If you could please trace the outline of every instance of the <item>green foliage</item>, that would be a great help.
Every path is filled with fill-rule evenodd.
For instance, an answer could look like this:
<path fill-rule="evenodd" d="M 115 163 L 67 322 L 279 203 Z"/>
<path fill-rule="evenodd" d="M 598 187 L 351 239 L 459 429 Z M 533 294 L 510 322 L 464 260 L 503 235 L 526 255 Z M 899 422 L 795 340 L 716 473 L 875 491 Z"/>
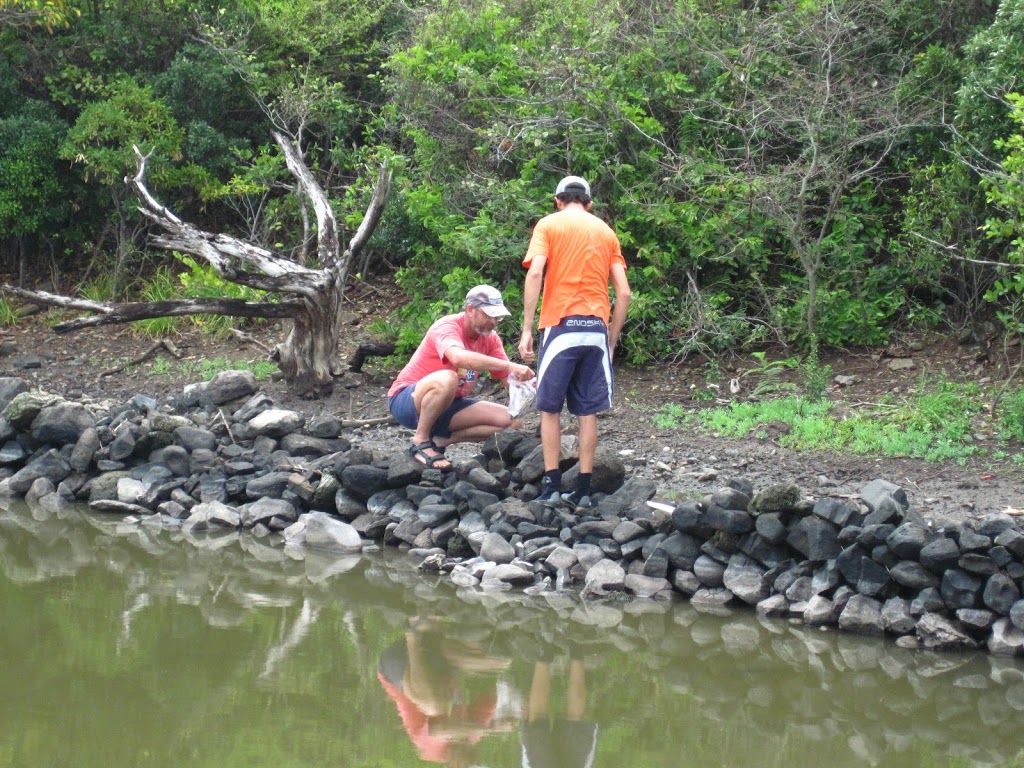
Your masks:
<path fill-rule="evenodd" d="M 983 178 L 982 184 L 987 192 L 987 200 L 1000 214 L 987 219 L 983 227 L 988 237 L 1002 244 L 1009 268 L 1000 270 L 992 288 L 985 295 L 986 300 L 1000 303 L 999 318 L 1008 330 L 1017 335 L 1024 331 L 1024 96 L 1010 93 L 1011 116 L 1016 126 L 1016 132 L 1005 139 L 996 140 L 995 147 L 1006 154 L 999 171 Z"/>
<path fill-rule="evenodd" d="M 125 175 L 134 175 L 136 165 L 132 145 L 136 146 L 145 154 L 152 153 L 147 177 L 153 184 L 167 184 L 174 175 L 168 161 L 181 160 L 181 148 L 184 136 L 167 106 L 155 98 L 150 87 L 140 85 L 131 78 L 121 78 L 105 89 L 104 98 L 87 105 L 68 133 L 67 140 L 60 148 L 59 156 L 80 166 L 84 181 L 94 180 L 105 185 L 120 185 Z"/>
<path fill-rule="evenodd" d="M 0 118 L 0 232 L 15 236 L 43 234 L 65 215 L 67 210 L 67 198 L 57 166 L 56 148 L 62 141 L 67 128 L 59 119 L 49 105 L 41 102 L 26 102 L 19 111 L 8 117 Z"/>
<path fill-rule="evenodd" d="M 168 267 L 159 268 L 142 288 L 142 298 L 146 301 L 167 301 L 186 298 L 223 298 L 238 299 L 251 302 L 264 300 L 268 297 L 264 292 L 224 280 L 207 264 L 198 262 L 192 257 L 174 253 L 179 265 L 185 268 L 176 270 Z M 224 337 L 240 325 L 240 319 L 229 316 L 197 314 L 184 317 L 163 317 L 137 321 L 132 325 L 141 330 L 145 335 L 156 338 L 178 330 L 187 323 L 214 337 Z"/>
<path fill-rule="evenodd" d="M 820 361 L 818 344 L 816 339 L 812 339 L 809 352 L 801 365 L 803 377 L 802 387 L 804 396 L 812 400 L 819 400 L 823 398 L 832 379 L 832 369 L 830 365 L 824 364 Z"/>
<path fill-rule="evenodd" d="M 652 420 L 655 427 L 662 430 L 675 429 L 680 427 L 687 422 L 687 413 L 685 407 L 677 403 L 669 403 L 662 407 L 653 415 Z"/>
<path fill-rule="evenodd" d="M 1004 438 L 1024 443 L 1024 390 L 1018 389 L 1001 400 L 999 405 L 1000 423 L 1000 435 Z"/>
<path fill-rule="evenodd" d="M 104 272 L 93 277 L 82 283 L 77 286 L 77 292 L 80 297 L 87 300 L 99 302 L 107 302 L 114 298 L 115 290 L 113 274 L 109 272 Z"/>
<path fill-rule="evenodd" d="M 780 439 L 781 445 L 803 450 L 831 450 L 867 455 L 919 458 L 928 461 L 963 460 L 977 452 L 973 443 L 974 421 L 984 413 L 977 385 L 960 385 L 942 380 L 931 382 L 922 378 L 918 393 L 899 402 L 878 404 L 873 410 L 861 411 L 839 417 L 833 414 L 834 404 L 825 399 L 794 396 L 763 402 L 734 402 L 727 407 L 701 412 L 697 418 L 700 425 L 714 434 L 737 437 L 761 433 L 767 425 L 785 425 L 789 429 Z"/>
<path fill-rule="evenodd" d="M 171 268 L 162 265 L 148 280 L 142 289 L 142 299 L 147 302 L 166 301 L 181 298 L 180 285 Z M 172 317 L 157 317 L 133 322 L 134 327 L 140 329 L 144 335 L 156 339 L 170 334 L 178 330 L 186 318 Z"/>
<path fill-rule="evenodd" d="M 208 381 L 219 373 L 230 370 L 247 370 L 253 373 L 257 380 L 267 380 L 279 372 L 278 367 L 273 363 L 266 360 L 231 359 L 220 357 L 200 360 L 186 360 L 172 363 L 162 358 L 155 359 L 149 366 L 149 372 L 153 375 L 168 375 L 173 374 L 187 378 L 202 381 Z"/>
<path fill-rule="evenodd" d="M 18 324 L 19 317 L 15 309 L 5 296 L 0 296 L 0 326 L 9 327 Z"/>

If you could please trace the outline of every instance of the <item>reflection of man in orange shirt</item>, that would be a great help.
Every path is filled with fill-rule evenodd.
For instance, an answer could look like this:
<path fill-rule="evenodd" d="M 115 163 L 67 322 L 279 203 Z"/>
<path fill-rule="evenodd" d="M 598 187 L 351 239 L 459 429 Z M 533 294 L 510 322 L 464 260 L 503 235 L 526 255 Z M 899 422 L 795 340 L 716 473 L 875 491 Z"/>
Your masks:
<path fill-rule="evenodd" d="M 421 759 L 445 764 L 453 768 L 472 764 L 477 744 L 487 733 L 498 730 L 509 730 L 512 726 L 499 718 L 496 672 L 508 668 L 510 659 L 485 655 L 478 647 L 444 636 L 434 626 L 423 629 L 410 629 L 403 640 L 385 650 L 379 663 L 378 679 L 388 696 L 394 701 L 403 724 Z"/>
<path fill-rule="evenodd" d="M 532 325 L 543 285 L 543 299 L 539 323 L 541 335 L 538 368 L 537 410 L 541 413 L 541 432 L 545 469 L 540 499 L 552 508 L 564 504 L 578 508 L 591 507 L 590 490 L 597 439 L 597 414 L 610 408 L 612 392 L 612 353 L 626 318 L 631 294 L 619 241 L 611 227 L 589 212 L 592 204 L 590 185 L 580 177 L 570 176 L 560 180 L 555 193 L 556 212 L 541 219 L 535 227 L 523 265 L 528 268 L 524 292 L 524 320 L 519 352 L 528 364 L 534 359 Z M 579 477 L 575 492 L 562 495 L 559 462 L 561 439 L 560 414 L 564 404 L 579 421 Z M 615 291 L 616 300 L 613 312 L 608 291 L 609 281 Z"/>

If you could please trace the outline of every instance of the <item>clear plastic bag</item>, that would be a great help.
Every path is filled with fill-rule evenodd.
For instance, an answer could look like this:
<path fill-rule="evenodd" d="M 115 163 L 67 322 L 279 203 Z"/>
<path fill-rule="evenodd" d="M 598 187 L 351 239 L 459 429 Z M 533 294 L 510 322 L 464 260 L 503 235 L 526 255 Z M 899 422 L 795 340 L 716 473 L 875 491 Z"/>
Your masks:
<path fill-rule="evenodd" d="M 521 381 L 513 374 L 509 374 L 507 378 L 508 383 L 509 401 L 508 410 L 510 418 L 520 418 L 530 407 L 534 402 L 536 397 L 537 383 L 536 376 L 526 381 Z"/>

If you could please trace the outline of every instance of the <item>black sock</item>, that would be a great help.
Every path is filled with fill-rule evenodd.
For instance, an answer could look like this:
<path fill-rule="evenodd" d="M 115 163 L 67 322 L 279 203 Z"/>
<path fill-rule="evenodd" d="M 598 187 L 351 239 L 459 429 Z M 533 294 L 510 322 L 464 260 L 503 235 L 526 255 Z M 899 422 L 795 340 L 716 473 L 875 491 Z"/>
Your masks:
<path fill-rule="evenodd" d="M 553 492 L 560 492 L 561 484 L 561 473 L 559 469 L 551 470 L 545 472 L 542 487 L 542 495 L 547 495 Z"/>
<path fill-rule="evenodd" d="M 579 473 L 577 481 L 577 493 L 579 497 L 589 495 L 591 486 L 592 473 Z"/>

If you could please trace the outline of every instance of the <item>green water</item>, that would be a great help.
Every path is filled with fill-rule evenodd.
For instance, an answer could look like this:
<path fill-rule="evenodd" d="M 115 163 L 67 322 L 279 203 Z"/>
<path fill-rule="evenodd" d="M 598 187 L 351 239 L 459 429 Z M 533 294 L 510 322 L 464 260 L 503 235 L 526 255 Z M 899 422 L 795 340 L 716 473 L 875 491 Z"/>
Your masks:
<path fill-rule="evenodd" d="M 418 572 L 395 552 L 342 558 L 285 551 L 268 541 L 233 534 L 197 538 L 78 511 L 59 514 L 13 506 L 0 513 L 0 767 L 241 766 L 404 766 L 431 765 L 520 766 L 525 742 L 532 765 L 583 766 L 590 754 L 594 766 L 923 766 L 1024 765 L 1024 662 L 979 655 L 941 655 L 904 651 L 885 640 L 851 637 L 758 618 L 745 609 L 719 616 L 695 611 L 688 604 L 582 603 L 567 594 L 482 593 Z"/>

